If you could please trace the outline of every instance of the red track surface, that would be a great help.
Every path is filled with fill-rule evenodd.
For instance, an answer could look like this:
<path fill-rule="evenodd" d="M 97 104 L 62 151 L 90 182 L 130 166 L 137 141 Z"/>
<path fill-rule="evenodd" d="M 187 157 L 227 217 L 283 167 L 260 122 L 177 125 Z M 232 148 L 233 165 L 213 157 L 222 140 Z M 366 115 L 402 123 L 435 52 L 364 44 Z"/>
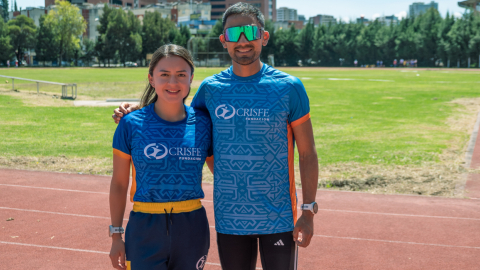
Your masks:
<path fill-rule="evenodd" d="M 376 195 L 361 193 L 319 190 L 317 200 L 321 208 L 315 219 L 315 236 L 310 247 L 299 251 L 299 269 L 479 269 L 480 245 L 480 200 L 470 199 L 453 199 L 413 196 Z M 111 241 L 107 234 L 107 228 L 110 223 L 108 205 L 109 177 L 11 170 L 0 170 L 0 257 L 2 269 L 112 269 L 107 256 Z M 215 229 L 211 227 L 212 242 L 206 270 L 220 269 L 215 237 Z M 214 226 L 212 195 L 213 186 L 204 184 L 206 198 L 203 202 L 208 214 L 210 225 Z M 12 216 L 13 221 L 5 221 Z"/>

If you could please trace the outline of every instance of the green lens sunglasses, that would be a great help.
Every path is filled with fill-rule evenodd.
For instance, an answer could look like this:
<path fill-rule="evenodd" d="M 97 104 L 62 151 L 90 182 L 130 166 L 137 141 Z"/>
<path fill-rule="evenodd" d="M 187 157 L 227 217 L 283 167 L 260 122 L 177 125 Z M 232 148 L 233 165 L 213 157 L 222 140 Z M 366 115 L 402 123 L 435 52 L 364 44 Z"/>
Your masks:
<path fill-rule="evenodd" d="M 244 26 L 238 26 L 225 29 L 225 34 L 224 34 L 226 43 L 227 42 L 238 42 L 242 33 L 243 33 L 247 40 L 250 41 L 257 40 L 261 38 L 261 34 L 263 30 L 263 28 L 259 28 L 258 26 L 252 25 L 246 25 Z"/>

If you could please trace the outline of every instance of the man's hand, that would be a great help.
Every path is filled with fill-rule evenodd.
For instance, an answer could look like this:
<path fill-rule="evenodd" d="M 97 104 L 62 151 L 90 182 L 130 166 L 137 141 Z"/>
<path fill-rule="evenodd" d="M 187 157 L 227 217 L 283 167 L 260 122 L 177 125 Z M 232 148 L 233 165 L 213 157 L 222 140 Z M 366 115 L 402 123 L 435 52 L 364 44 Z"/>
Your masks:
<path fill-rule="evenodd" d="M 139 105 L 133 105 L 126 102 L 123 102 L 118 108 L 114 110 L 114 115 L 113 113 L 112 117 L 117 125 L 118 124 L 123 116 L 129 113 L 139 109 Z"/>
<path fill-rule="evenodd" d="M 307 211 L 311 213 L 307 213 L 305 211 L 299 219 L 298 219 L 293 232 L 293 237 L 294 239 L 300 247 L 307 247 L 310 243 L 314 233 L 313 220 L 313 215 L 314 214 L 309 211 Z M 299 240 L 299 233 L 301 232 L 302 236 Z"/>
<path fill-rule="evenodd" d="M 125 244 L 122 238 L 120 237 L 115 237 L 115 233 L 112 241 L 112 245 L 111 250 L 109 256 L 111 260 L 112 264 L 112 266 L 116 269 L 126 269 L 125 260 Z"/>

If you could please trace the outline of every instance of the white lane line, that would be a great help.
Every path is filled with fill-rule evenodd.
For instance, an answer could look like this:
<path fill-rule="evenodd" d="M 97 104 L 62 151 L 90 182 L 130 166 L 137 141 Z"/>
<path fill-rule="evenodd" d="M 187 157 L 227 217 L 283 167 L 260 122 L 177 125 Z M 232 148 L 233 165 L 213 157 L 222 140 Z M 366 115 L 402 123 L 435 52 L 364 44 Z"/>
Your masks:
<path fill-rule="evenodd" d="M 100 192 L 90 191 L 78 190 L 66 189 L 52 188 L 44 187 L 30 186 L 18 185 L 4 184 L 0 184 L 0 186 L 18 187 L 23 188 L 33 188 L 37 189 L 54 190 L 59 191 L 78 192 L 83 193 L 100 194 L 109 195 L 109 193 L 107 192 Z M 204 202 L 209 202 L 214 203 L 212 202 L 214 201 L 201 199 Z"/>
<path fill-rule="evenodd" d="M 480 219 L 478 218 L 469 218 L 459 217 L 439 216 L 420 215 L 408 214 L 400 214 L 392 213 L 372 212 L 356 211 L 346 210 L 326 209 L 317 209 L 320 211 L 341 212 L 351 213 L 366 214 L 384 215 L 391 216 L 401 216 L 412 217 L 431 218 L 452 219 L 467 220 L 480 221 Z"/>
<path fill-rule="evenodd" d="M 0 244 L 6 244 L 23 246 L 36 247 L 40 248 L 44 248 L 55 249 L 72 251 L 83 252 L 93 253 L 100 254 L 110 254 L 109 252 L 105 252 L 92 250 L 78 249 L 69 248 L 53 246 L 38 245 L 32 244 L 18 243 L 14 242 L 10 242 L 0 241 Z M 211 265 L 221 266 L 221 265 L 217 263 L 213 263 L 207 262 L 205 263 Z M 255 268 L 258 269 L 263 269 L 261 268 Z"/>
<path fill-rule="evenodd" d="M 69 248 L 52 246 L 37 245 L 33 244 L 18 243 L 14 242 L 10 242 L 0 241 L 0 244 L 7 244 L 16 245 L 33 247 L 46 248 L 64 250 L 75 251 L 80 252 L 84 252 L 102 254 L 109 254 L 109 252 L 104 252 L 92 250 L 78 249 Z"/>
<path fill-rule="evenodd" d="M 100 194 L 104 194 L 108 195 L 110 193 L 104 192 L 86 191 L 80 190 L 64 189 L 54 188 L 42 187 L 30 186 L 18 185 L 4 184 L 0 184 L 0 186 L 18 187 L 25 188 L 33 188 L 38 189 L 53 190 L 60 191 L 79 192 L 83 193 Z"/>
<path fill-rule="evenodd" d="M 467 220 L 480 221 L 480 219 L 478 218 L 469 218 L 459 217 L 439 216 L 422 215 L 406 214 L 388 213 L 378 212 L 374 212 L 356 211 L 350 210 L 330 209 L 323 209 L 319 208 L 318 211 L 339 212 L 351 213 L 364 214 L 384 215 L 391 216 L 401 216 L 412 217 L 431 218 L 452 219 Z M 297 207 L 297 209 L 302 209 L 299 207 Z"/>
<path fill-rule="evenodd" d="M 67 213 L 57 212 L 46 211 L 27 209 L 14 208 L 6 207 L 0 207 L 0 209 L 11 210 L 29 212 L 44 213 L 49 214 L 53 214 L 70 216 L 83 217 L 91 218 L 110 219 L 110 217 L 95 216 L 89 215 L 84 215 Z M 127 220 L 129 219 L 125 219 L 123 220 Z"/>
<path fill-rule="evenodd" d="M 83 217 L 91 218 L 110 219 L 110 217 L 93 216 L 89 215 L 83 215 L 67 213 L 57 212 L 43 211 L 39 210 L 25 209 L 16 208 L 4 207 L 0 207 L 0 209 L 11 210 L 29 212 L 44 213 L 49 214 L 53 214 L 70 216 Z M 215 226 L 208 226 L 211 228 L 215 228 Z M 127 221 L 130 219 L 124 219 L 123 220 Z"/>
<path fill-rule="evenodd" d="M 351 213 L 368 214 L 386 215 L 397 216 L 423 217 L 428 218 L 435 218 L 452 219 L 456 219 L 471 220 L 480 221 L 480 219 L 474 218 L 451 217 L 445 216 L 438 216 L 418 215 L 406 214 L 384 213 L 368 212 L 356 211 L 344 210 L 324 209 L 320 209 L 318 210 L 325 211 L 330 211 Z M 4 184 L 0 184 L 0 186 L 6 186 L 26 188 L 32 188 L 52 190 L 62 191 L 75 192 L 88 193 L 99 194 L 103 194 L 107 195 L 110 193 L 102 192 L 84 191 L 80 190 L 62 189 L 54 188 L 38 187 L 32 186 L 14 185 Z M 213 201 L 211 200 L 207 200 L 203 199 L 200 201 L 204 202 L 213 203 Z M 300 190 L 302 189 L 298 189 L 296 190 Z M 75 214 L 70 214 L 73 215 Z"/>
<path fill-rule="evenodd" d="M 425 243 L 411 242 L 395 241 L 391 240 L 371 239 L 362 238 L 348 237 L 331 236 L 325 235 L 313 235 L 317 237 L 329 238 L 333 238 L 351 240 L 369 241 L 376 242 L 392 243 L 401 244 L 421 245 L 428 246 L 444 247 L 453 248 L 461 248 L 476 249 L 480 249 L 480 247 L 464 246 L 443 245 L 441 244 L 433 244 Z"/>

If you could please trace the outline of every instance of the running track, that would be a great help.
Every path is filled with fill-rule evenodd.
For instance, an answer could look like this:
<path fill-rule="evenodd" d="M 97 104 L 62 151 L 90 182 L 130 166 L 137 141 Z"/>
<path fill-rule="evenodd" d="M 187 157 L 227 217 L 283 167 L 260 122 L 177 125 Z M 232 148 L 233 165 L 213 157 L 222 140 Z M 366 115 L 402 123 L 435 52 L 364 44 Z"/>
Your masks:
<path fill-rule="evenodd" d="M 318 190 L 317 201 L 320 206 L 319 214 L 315 216 L 315 235 L 309 248 L 299 250 L 299 269 L 476 269 L 480 268 L 480 174 L 471 174 L 466 184 L 467 199 L 460 199 L 399 195 L 376 195 L 364 193 Z M 0 169 L 0 269 L 112 269 L 108 257 L 111 241 L 108 235 L 109 216 L 108 199 L 110 177 L 99 176 Z M 206 198 L 203 202 L 211 227 L 211 248 L 205 270 L 221 270 L 215 239 L 212 196 L 213 185 L 203 184 Z M 480 136 L 477 136 L 470 167 L 480 169 Z M 126 210 L 125 218 L 132 207 L 130 203 Z M 298 190 L 300 203 L 302 190 Z M 257 262 L 257 270 L 262 268 Z"/>
<path fill-rule="evenodd" d="M 319 190 L 317 200 L 320 206 L 319 214 L 315 218 L 315 235 L 310 247 L 299 251 L 299 269 L 480 269 L 480 199 L 453 199 L 415 196 L 377 195 L 362 193 Z M 111 269 L 108 256 L 111 241 L 106 233 L 109 222 L 108 196 L 110 177 L 11 170 L 0 170 L 0 257 L 2 269 Z M 211 227 L 212 242 L 206 270 L 220 269 L 215 237 L 215 229 Z M 208 214 L 210 225 L 214 226 L 212 198 L 213 185 L 204 184 L 206 198 L 203 202 Z M 12 216 L 13 221 L 5 221 Z"/>

